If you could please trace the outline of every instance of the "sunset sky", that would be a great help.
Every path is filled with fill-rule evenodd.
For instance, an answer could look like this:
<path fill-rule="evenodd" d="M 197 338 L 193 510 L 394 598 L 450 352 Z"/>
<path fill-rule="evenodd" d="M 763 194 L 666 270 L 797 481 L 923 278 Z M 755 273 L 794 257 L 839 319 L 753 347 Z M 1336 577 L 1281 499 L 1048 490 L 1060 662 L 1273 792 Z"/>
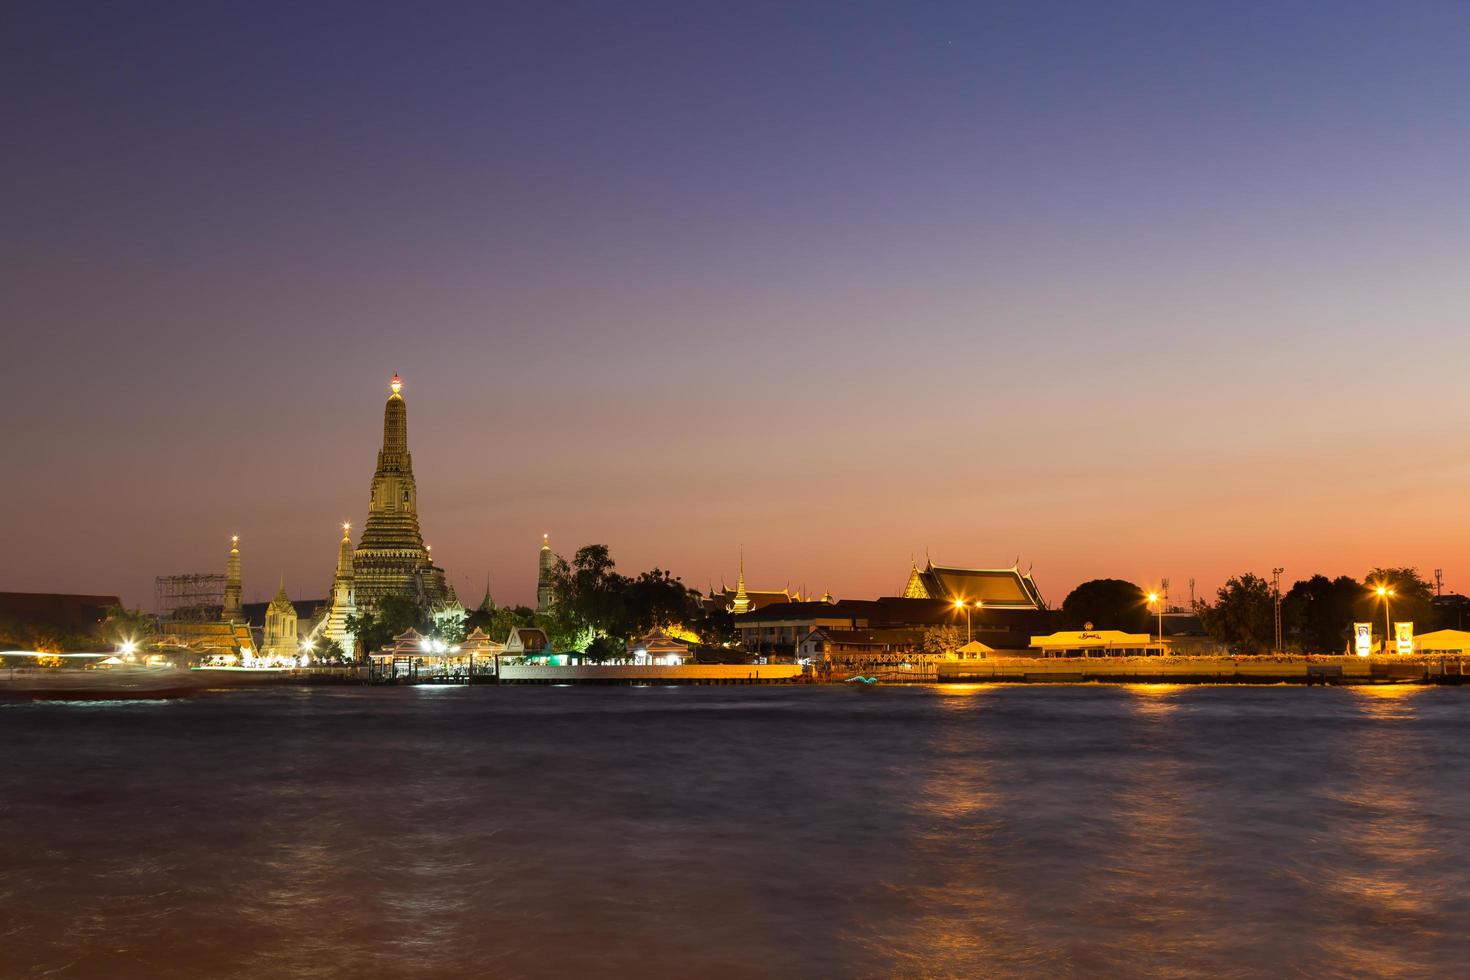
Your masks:
<path fill-rule="evenodd" d="M 327 594 L 342 520 L 363 522 L 390 374 L 403 374 L 423 533 L 465 601 L 533 602 L 540 534 L 564 552 L 602 541 L 625 572 L 664 566 L 696 587 L 733 581 L 742 544 L 750 585 L 869 597 L 901 588 L 912 556 L 959 565 L 1029 567 L 1053 604 L 1088 577 L 1172 578 L 1175 601 L 1242 571 L 1360 575 L 1376 563 L 1444 568 L 1447 588 L 1470 591 L 1470 389 L 1470 3 L 970 3 L 473 3 L 391 4 L 7 3 L 0 17 L 0 323 L 7 472 L 0 484 L 0 590 L 108 592 L 150 609 L 155 574 L 223 571 L 230 533 L 241 534 L 246 600 L 270 598 L 280 575 L 298 599 Z"/>

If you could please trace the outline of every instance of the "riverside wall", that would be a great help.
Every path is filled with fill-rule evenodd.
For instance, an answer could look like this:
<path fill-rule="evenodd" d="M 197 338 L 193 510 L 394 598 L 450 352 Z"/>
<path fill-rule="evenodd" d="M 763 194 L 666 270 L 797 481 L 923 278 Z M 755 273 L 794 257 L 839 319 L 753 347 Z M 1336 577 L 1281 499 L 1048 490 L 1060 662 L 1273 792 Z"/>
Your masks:
<path fill-rule="evenodd" d="M 1470 672 L 1470 659 L 1453 657 L 1391 656 L 1384 657 L 1267 655 L 1263 656 L 1172 656 L 1073 658 L 1028 658 L 1010 657 L 944 661 L 935 666 L 938 682 L 1107 682 L 1361 684 L 1407 682 L 1462 684 Z"/>

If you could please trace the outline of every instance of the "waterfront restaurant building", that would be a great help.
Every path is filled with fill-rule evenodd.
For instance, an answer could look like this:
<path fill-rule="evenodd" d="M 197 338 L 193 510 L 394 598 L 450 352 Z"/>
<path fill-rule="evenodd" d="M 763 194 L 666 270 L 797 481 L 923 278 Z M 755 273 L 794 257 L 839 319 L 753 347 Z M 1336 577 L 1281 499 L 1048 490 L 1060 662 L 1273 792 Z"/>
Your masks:
<path fill-rule="evenodd" d="M 1049 635 L 1032 637 L 1030 645 L 1036 656 L 1055 657 L 1151 656 L 1167 653 L 1166 645 L 1155 641 L 1148 633 L 1134 634 L 1116 630 L 1059 631 Z"/>

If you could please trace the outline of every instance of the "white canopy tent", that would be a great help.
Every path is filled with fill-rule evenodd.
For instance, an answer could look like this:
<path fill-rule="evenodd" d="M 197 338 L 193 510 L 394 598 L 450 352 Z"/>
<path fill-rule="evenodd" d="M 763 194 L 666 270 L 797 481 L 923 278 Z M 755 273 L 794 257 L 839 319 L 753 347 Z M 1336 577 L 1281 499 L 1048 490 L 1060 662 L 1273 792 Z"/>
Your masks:
<path fill-rule="evenodd" d="M 1446 629 L 1415 636 L 1414 649 L 1416 653 L 1437 654 L 1470 655 L 1470 631 Z"/>

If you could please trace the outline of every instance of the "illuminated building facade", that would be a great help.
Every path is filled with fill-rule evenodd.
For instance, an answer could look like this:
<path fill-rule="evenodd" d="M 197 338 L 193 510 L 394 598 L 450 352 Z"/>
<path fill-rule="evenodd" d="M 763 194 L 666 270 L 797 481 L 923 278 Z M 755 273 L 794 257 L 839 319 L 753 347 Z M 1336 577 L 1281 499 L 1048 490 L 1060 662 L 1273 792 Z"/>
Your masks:
<path fill-rule="evenodd" d="M 264 658 L 281 661 L 294 661 L 299 651 L 298 618 L 296 609 L 288 597 L 282 580 L 278 593 L 267 607 L 263 639 L 259 653 Z"/>

